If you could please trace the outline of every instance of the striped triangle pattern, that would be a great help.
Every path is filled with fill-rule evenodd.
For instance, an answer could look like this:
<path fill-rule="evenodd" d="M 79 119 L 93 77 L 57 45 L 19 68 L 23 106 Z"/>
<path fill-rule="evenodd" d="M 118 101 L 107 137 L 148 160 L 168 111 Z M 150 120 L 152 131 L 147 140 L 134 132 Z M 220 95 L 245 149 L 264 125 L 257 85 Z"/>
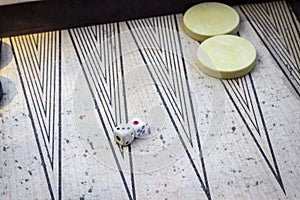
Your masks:
<path fill-rule="evenodd" d="M 143 19 L 126 22 L 128 30 L 130 31 L 133 38 L 143 60 L 148 72 L 156 86 L 156 89 L 164 105 L 169 117 L 172 122 L 180 141 L 186 152 L 186 154 L 192 165 L 195 173 L 204 192 L 207 198 L 211 199 L 207 175 L 206 173 L 205 164 L 201 148 L 199 131 L 196 124 L 195 116 L 188 78 L 187 75 L 186 63 L 182 57 L 182 49 L 179 32 L 179 26 L 176 15 L 169 15 L 147 19 Z M 190 149 L 196 150 L 198 158 L 194 158 Z"/>
<path fill-rule="evenodd" d="M 20 79 L 32 126 L 43 168 L 48 185 L 49 192 L 52 199 L 56 198 L 61 199 L 61 133 L 61 72 L 61 34 L 59 30 L 54 32 L 40 33 L 36 34 L 13 37 L 10 39 L 16 63 L 18 74 Z M 52 180 L 54 176 L 56 180 Z"/>
<path fill-rule="evenodd" d="M 256 4 L 249 4 L 240 6 L 242 12 L 250 23 L 253 28 L 261 39 L 277 63 L 284 75 L 300 98 L 300 30 L 300 26 L 289 4 L 285 1 L 274 1 L 276 2 L 271 2 Z"/>
<path fill-rule="evenodd" d="M 117 167 L 126 192 L 129 199 L 136 199 L 133 170 L 133 165 L 131 151 L 131 146 L 129 145 L 127 154 L 126 156 L 122 146 L 112 145 L 115 143 L 112 133 L 115 126 L 120 123 L 125 123 L 128 121 L 125 89 L 123 64 L 121 54 L 120 27 L 118 23 L 111 24 L 99 25 L 78 28 L 69 30 L 69 34 L 75 49 L 85 79 L 88 85 L 89 90 L 91 94 L 98 118 L 101 122 L 101 127 L 98 129 L 104 129 L 106 139 Z M 130 171 L 129 175 L 125 174 L 122 168 L 123 165 L 127 166 Z"/>
<path fill-rule="evenodd" d="M 250 74 L 240 78 L 231 80 L 223 80 L 222 82 L 227 93 L 229 97 L 247 129 L 254 143 L 264 160 L 284 193 L 285 193 L 285 190 L 283 182 L 277 162 L 276 156 L 274 152 L 270 136 L 268 130 L 261 107 L 258 96 L 256 92 L 254 81 L 250 72 Z"/>

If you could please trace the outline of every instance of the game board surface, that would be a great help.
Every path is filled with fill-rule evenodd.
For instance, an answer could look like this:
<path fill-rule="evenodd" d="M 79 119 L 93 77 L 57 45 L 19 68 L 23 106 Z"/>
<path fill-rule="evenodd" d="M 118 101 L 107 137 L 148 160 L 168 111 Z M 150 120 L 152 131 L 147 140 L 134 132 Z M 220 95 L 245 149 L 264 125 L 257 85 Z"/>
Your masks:
<path fill-rule="evenodd" d="M 1 0 L 0 2 L 0 6 L 4 5 L 8 5 L 21 3 L 25 3 L 30 2 L 37 1 L 39 0 Z"/>
<path fill-rule="evenodd" d="M 0 199 L 299 199 L 300 193 L 300 131 L 300 72 L 299 23 L 286 1 L 243 5 L 234 7 L 241 17 L 239 35 L 253 43 L 257 52 L 257 63 L 255 69 L 244 77 L 232 80 L 222 80 L 209 77 L 198 69 L 195 54 L 199 44 L 184 33 L 182 25 L 182 14 L 177 14 L 123 22 L 82 27 L 6 38 L 2 38 L 1 64 L 0 76 L 4 93 L 0 106 Z M 152 134 L 134 141 L 129 147 L 120 147 L 114 142 L 112 131 L 117 124 L 127 121 L 137 116 L 149 124 Z"/>

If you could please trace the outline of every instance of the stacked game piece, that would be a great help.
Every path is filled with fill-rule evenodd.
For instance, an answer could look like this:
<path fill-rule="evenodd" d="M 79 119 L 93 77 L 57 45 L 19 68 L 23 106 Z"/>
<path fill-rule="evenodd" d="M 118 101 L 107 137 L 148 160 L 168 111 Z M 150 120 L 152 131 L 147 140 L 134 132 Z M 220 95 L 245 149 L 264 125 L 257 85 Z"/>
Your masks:
<path fill-rule="evenodd" d="M 125 124 L 121 124 L 116 127 L 114 131 L 114 138 L 117 143 L 122 146 L 126 146 L 133 142 L 135 138 L 140 138 L 148 134 L 149 134 L 149 128 L 147 124 L 140 119 L 138 118 L 133 118 L 129 123 Z"/>
<path fill-rule="evenodd" d="M 255 67 L 256 59 L 256 51 L 253 45 L 247 40 L 237 36 L 233 36 L 239 31 L 239 21 L 240 21 L 238 13 L 231 7 L 221 3 L 201 3 L 194 6 L 187 10 L 183 17 L 184 28 L 185 32 L 191 37 L 196 40 L 202 42 L 197 51 L 197 61 L 198 59 L 200 69 L 208 75 L 218 78 L 228 79 L 237 78 L 245 75 L 251 71 Z"/>

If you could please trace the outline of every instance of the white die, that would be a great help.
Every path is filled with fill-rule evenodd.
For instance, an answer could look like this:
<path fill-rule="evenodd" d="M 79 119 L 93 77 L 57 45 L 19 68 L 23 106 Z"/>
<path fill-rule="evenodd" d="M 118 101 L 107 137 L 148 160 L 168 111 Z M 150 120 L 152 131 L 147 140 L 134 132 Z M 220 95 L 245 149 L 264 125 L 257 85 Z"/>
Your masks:
<path fill-rule="evenodd" d="M 117 143 L 123 146 L 127 146 L 128 145 L 133 141 L 135 136 L 134 133 L 134 129 L 127 124 L 121 124 L 116 127 L 115 126 L 114 133 L 114 138 Z"/>
<path fill-rule="evenodd" d="M 135 135 L 136 138 L 140 138 L 144 136 L 149 134 L 149 128 L 147 124 L 140 119 L 138 118 L 134 118 L 130 121 L 129 125 L 134 129 Z"/>

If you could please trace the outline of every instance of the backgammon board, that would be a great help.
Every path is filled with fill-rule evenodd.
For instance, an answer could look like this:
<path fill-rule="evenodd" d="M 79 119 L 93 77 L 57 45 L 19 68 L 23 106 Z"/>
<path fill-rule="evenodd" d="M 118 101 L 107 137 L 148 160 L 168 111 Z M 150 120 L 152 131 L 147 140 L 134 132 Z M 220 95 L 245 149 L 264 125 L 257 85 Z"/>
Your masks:
<path fill-rule="evenodd" d="M 247 75 L 236 79 L 223 80 L 209 77 L 199 69 L 195 56 L 199 43 L 188 37 L 183 30 L 182 14 L 176 14 L 119 22 L 2 38 L 1 65 L 0 76 L 4 94 L 0 107 L 0 199 L 299 199 L 300 193 L 300 130 L 300 74 L 299 22 L 286 1 L 277 1 L 235 6 L 241 19 L 239 35 L 251 42 L 257 50 L 257 63 L 253 71 Z M 139 117 L 148 123 L 151 133 L 143 138 L 137 139 L 129 146 L 123 147 L 116 144 L 113 137 L 113 128 L 120 123 L 125 123 L 134 117 Z"/>

